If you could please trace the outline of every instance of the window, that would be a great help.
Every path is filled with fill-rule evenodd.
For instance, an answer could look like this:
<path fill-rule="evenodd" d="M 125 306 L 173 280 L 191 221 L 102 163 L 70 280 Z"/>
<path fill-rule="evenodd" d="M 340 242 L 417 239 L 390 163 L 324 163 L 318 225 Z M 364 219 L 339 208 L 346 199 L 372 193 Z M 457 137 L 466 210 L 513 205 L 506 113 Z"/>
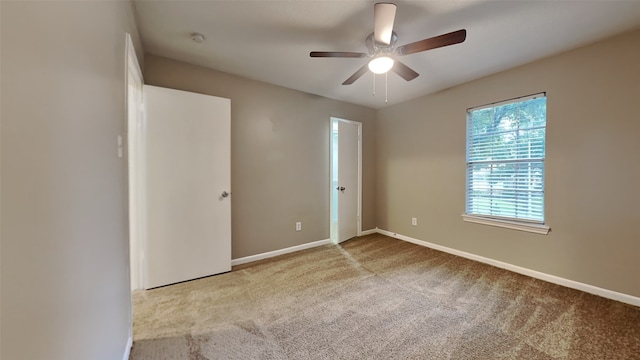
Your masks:
<path fill-rule="evenodd" d="M 544 225 L 544 173 L 546 122 L 546 94 L 538 94 L 494 104 L 472 108 L 467 111 L 466 209 L 464 217 L 465 221 L 501 226 L 546 234 L 549 228 Z"/>

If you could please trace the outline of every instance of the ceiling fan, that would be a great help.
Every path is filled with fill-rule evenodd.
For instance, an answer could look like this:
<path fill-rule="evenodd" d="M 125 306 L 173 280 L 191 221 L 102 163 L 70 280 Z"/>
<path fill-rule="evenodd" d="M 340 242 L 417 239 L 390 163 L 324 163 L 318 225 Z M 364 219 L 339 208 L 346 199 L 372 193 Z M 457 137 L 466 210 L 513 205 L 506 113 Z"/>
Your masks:
<path fill-rule="evenodd" d="M 428 50 L 465 42 L 466 36 L 466 30 L 464 29 L 429 38 L 397 47 L 395 47 L 398 37 L 393 28 L 396 11 L 396 5 L 391 3 L 375 3 L 374 8 L 374 32 L 364 40 L 369 53 L 329 51 L 310 51 L 310 57 L 346 58 L 359 58 L 370 57 L 370 61 L 359 69 L 341 85 L 350 85 L 366 73 L 367 68 L 377 74 L 383 74 L 391 70 L 407 81 L 414 80 L 419 74 L 395 58 Z"/>

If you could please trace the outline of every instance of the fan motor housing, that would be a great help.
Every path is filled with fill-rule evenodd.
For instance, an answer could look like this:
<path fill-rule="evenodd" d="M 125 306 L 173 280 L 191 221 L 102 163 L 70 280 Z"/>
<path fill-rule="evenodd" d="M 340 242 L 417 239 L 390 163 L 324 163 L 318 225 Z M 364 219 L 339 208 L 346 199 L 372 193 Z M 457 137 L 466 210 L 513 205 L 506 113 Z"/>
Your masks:
<path fill-rule="evenodd" d="M 386 44 L 382 43 L 376 41 L 374 37 L 374 33 L 372 33 L 366 38 L 365 42 L 368 52 L 370 56 L 379 55 L 377 54 L 384 53 L 391 54 L 398 39 L 397 33 L 394 30 L 391 37 L 390 44 Z"/>

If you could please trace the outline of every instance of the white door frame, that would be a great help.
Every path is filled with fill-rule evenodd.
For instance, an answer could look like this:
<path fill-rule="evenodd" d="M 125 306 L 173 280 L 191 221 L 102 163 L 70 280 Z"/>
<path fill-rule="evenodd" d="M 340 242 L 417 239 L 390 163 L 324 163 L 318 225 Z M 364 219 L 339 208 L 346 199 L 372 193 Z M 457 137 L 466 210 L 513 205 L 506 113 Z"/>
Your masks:
<path fill-rule="evenodd" d="M 332 134 L 334 121 L 349 123 L 357 126 L 358 138 L 358 155 L 357 164 L 358 168 L 357 173 L 357 182 L 358 186 L 357 193 L 357 224 L 356 228 L 358 237 L 362 235 L 362 123 L 337 117 L 331 116 L 329 120 L 329 137 L 330 141 L 329 152 L 330 163 L 329 170 L 330 168 L 329 177 L 330 191 L 329 195 L 330 199 L 329 218 L 329 228 L 331 241 L 334 243 L 338 243 L 338 237 L 331 232 L 333 210 L 336 205 L 334 202 L 333 191 L 335 191 L 332 183 L 333 175 L 333 151 L 334 143 Z"/>
<path fill-rule="evenodd" d="M 144 124 L 142 90 L 144 81 L 131 36 L 128 32 L 126 38 L 126 83 L 126 95 L 127 123 L 125 127 L 127 132 L 126 141 L 128 191 L 129 221 L 130 282 L 131 290 L 141 289 L 144 269 L 144 244 L 146 240 L 145 227 L 146 216 L 143 204 L 145 200 L 144 184 L 146 172 L 144 164 Z M 139 86 L 139 93 L 140 97 L 137 102 L 131 104 L 129 87 L 131 82 Z M 132 118 L 132 110 L 135 114 Z"/>

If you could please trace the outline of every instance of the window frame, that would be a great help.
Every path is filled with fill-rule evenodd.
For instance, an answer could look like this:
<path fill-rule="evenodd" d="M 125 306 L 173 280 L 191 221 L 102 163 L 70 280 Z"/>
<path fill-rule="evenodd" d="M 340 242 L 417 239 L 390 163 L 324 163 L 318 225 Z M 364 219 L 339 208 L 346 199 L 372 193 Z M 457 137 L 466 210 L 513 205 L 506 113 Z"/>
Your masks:
<path fill-rule="evenodd" d="M 542 159 L 542 172 L 543 206 L 542 211 L 543 217 L 542 221 L 511 217 L 503 217 L 495 215 L 467 213 L 469 202 L 469 165 L 478 162 L 469 162 L 470 141 L 469 128 L 472 125 L 470 119 L 472 112 L 487 109 L 493 108 L 509 104 L 518 103 L 537 98 L 544 97 L 546 103 L 546 92 L 541 92 L 533 94 L 514 98 L 492 103 L 469 108 L 466 111 L 465 145 L 466 149 L 465 154 L 465 211 L 462 215 L 463 221 L 480 224 L 500 227 L 546 235 L 550 231 L 550 227 L 546 225 L 545 205 L 546 171 L 545 161 L 546 159 L 546 140 L 547 118 L 547 113 L 545 110 L 545 147 L 544 156 Z"/>

